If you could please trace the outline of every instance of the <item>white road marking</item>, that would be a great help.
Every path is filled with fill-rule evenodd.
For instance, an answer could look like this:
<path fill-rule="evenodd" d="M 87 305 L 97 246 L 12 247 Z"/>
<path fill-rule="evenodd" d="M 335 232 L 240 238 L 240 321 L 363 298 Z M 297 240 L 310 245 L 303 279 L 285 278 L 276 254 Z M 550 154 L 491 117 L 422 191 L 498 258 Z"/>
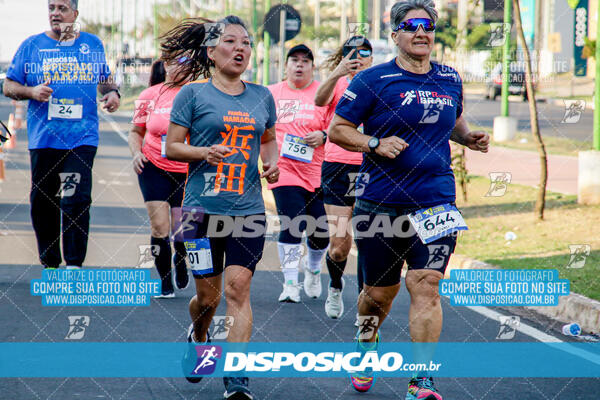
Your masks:
<path fill-rule="evenodd" d="M 117 122 L 109 115 L 108 115 L 102 111 L 99 110 L 98 113 L 100 117 L 110 124 L 114 131 L 126 142 L 128 142 L 128 137 L 127 133 L 123 132 L 120 128 Z"/>

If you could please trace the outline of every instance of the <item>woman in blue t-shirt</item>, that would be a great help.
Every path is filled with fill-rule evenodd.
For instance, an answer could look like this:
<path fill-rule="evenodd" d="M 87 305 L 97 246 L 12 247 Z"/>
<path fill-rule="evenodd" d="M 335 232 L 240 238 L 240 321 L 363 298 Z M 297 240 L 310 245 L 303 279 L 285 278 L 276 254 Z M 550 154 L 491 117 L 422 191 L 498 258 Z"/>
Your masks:
<path fill-rule="evenodd" d="M 229 16 L 215 23 L 205 20 L 188 20 L 164 36 L 162 48 L 166 63 L 185 54 L 191 59 L 184 65 L 185 73 L 181 76 L 206 77 L 184 85 L 174 100 L 166 143 L 166 151 L 168 159 L 188 162 L 189 166 L 182 211 L 182 228 L 189 261 L 196 284 L 196 295 L 191 299 L 189 307 L 192 323 L 188 332 L 188 342 L 209 342 L 209 325 L 220 301 L 224 274 L 227 322 L 231 322 L 228 338 L 228 342 L 249 342 L 252 328 L 252 313 L 250 305 L 250 283 L 257 263 L 262 258 L 266 229 L 265 211 L 262 196 L 260 178 L 272 183 L 278 180 L 279 172 L 277 165 L 278 155 L 275 133 L 276 110 L 273 98 L 267 88 L 242 81 L 241 76 L 248 66 L 252 48 L 248 32 L 240 17 Z M 225 376 L 226 398 L 252 399 L 247 378 Z M 197 374 L 195 349 L 191 346 L 185 364 L 185 372 L 191 382 L 199 382 L 203 373 Z M 259 172 L 258 159 L 260 154 L 263 173 Z"/>
<path fill-rule="evenodd" d="M 364 192 L 356 200 L 354 215 L 361 217 L 355 226 L 355 238 L 359 254 L 358 264 L 364 275 L 364 287 L 359 299 L 358 309 L 360 318 L 370 323 L 373 329 L 368 337 L 359 336 L 359 347 L 363 350 L 373 349 L 379 339 L 378 330 L 388 313 L 400 287 L 401 270 L 405 261 L 408 265 L 406 284 L 411 300 L 409 323 L 412 342 L 437 342 L 441 333 L 442 315 L 438 286 L 456 244 L 456 232 L 467 228 L 455 205 L 455 185 L 450 163 L 449 139 L 478 151 L 487 152 L 489 139 L 485 132 L 470 130 L 462 115 L 462 82 L 457 72 L 451 68 L 431 62 L 430 57 L 434 44 L 437 13 L 432 0 L 406 0 L 395 4 L 391 9 L 392 37 L 399 54 L 394 60 L 371 68 L 356 75 L 338 104 L 330 132 L 330 140 L 348 150 L 365 153 L 360 172 L 369 176 Z M 406 400 L 421 398 L 442 399 L 429 375 L 422 373 L 410 381 Z M 352 383 L 357 391 L 368 391 L 375 380 L 372 373 L 352 374 Z M 418 364 L 432 358 L 430 349 L 418 348 L 415 352 Z M 364 134 L 356 129 L 362 122 Z"/>

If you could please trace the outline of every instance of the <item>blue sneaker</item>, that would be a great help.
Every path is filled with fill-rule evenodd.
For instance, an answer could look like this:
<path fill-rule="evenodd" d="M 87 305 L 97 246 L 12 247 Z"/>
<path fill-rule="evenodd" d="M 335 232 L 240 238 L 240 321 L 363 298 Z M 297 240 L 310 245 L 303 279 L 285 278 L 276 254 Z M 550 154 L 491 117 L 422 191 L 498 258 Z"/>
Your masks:
<path fill-rule="evenodd" d="M 356 391 L 361 392 L 367 392 L 374 384 L 376 379 L 375 378 L 372 370 L 367 369 L 364 371 L 358 372 L 352 372 L 350 375 L 350 380 L 352 385 Z M 376 351 L 378 346 L 379 340 L 379 333 L 377 333 L 374 347 L 368 351 Z M 358 350 L 362 353 L 367 352 L 362 346 L 357 338 L 357 346 Z"/>
<path fill-rule="evenodd" d="M 409 382 L 408 391 L 405 400 L 442 400 L 442 397 L 435 388 L 431 377 L 427 377 L 425 378 L 414 378 Z"/>
<path fill-rule="evenodd" d="M 236 400 L 253 400 L 254 397 L 248 388 L 248 384 L 249 380 L 247 377 L 223 377 L 223 381 L 226 389 L 224 396 L 225 399 Z"/>
<path fill-rule="evenodd" d="M 187 337 L 188 347 L 184 356 L 182 360 L 182 366 L 183 372 L 187 381 L 191 383 L 197 383 L 201 381 L 203 377 L 201 376 L 187 376 L 195 369 L 198 356 L 195 348 L 195 344 L 201 344 L 194 341 L 193 336 L 194 329 L 193 328 L 193 322 L 188 329 L 188 333 Z M 210 337 L 207 331 L 207 339 L 205 343 L 210 343 L 211 341 Z"/>

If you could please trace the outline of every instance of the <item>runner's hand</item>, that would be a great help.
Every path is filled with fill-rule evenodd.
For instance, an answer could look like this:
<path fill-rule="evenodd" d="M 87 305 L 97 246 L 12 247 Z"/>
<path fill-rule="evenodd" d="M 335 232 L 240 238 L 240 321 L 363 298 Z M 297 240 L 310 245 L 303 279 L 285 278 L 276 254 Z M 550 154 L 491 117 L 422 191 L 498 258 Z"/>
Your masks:
<path fill-rule="evenodd" d="M 481 152 L 486 153 L 488 152 L 489 143 L 490 139 L 488 134 L 483 131 L 470 131 L 464 138 L 465 142 L 465 146 L 472 150 Z"/>
<path fill-rule="evenodd" d="M 133 158 L 133 168 L 135 172 L 139 175 L 142 171 L 144 167 L 144 164 L 149 161 L 148 160 L 144 154 L 140 151 L 137 151 Z"/>
<path fill-rule="evenodd" d="M 404 150 L 409 146 L 404 140 L 396 136 L 392 136 L 381 139 L 379 146 L 375 149 L 375 153 L 379 155 L 387 158 L 394 159 Z"/>
<path fill-rule="evenodd" d="M 50 84 L 50 80 L 48 80 L 43 83 L 32 88 L 31 93 L 31 99 L 41 102 L 47 102 L 54 91 L 48 85 Z"/>
<path fill-rule="evenodd" d="M 343 58 L 335 69 L 334 68 L 333 74 L 340 77 L 345 76 L 356 70 L 361 67 L 361 63 L 358 58 L 350 59 L 353 53 L 357 51 L 356 49 L 352 49 L 352 50 L 347 56 Z"/>
<path fill-rule="evenodd" d="M 322 131 L 314 131 L 309 133 L 305 136 L 305 140 L 308 145 L 313 148 L 315 148 L 324 144 L 324 137 Z"/>
<path fill-rule="evenodd" d="M 104 106 L 102 108 L 107 111 L 112 113 L 118 109 L 120 105 L 120 99 L 116 92 L 114 90 L 105 94 L 100 100 L 100 102 L 105 102 Z"/>
<path fill-rule="evenodd" d="M 232 151 L 228 147 L 221 145 L 214 145 L 209 147 L 207 152 L 206 161 L 211 165 L 216 166 L 222 161 L 226 154 Z"/>
<path fill-rule="evenodd" d="M 279 177 L 279 170 L 277 164 L 272 165 L 268 162 L 264 162 L 266 163 L 263 163 L 263 171 L 261 174 L 261 178 L 266 178 L 267 182 L 270 183 L 275 183 L 278 181 Z"/>

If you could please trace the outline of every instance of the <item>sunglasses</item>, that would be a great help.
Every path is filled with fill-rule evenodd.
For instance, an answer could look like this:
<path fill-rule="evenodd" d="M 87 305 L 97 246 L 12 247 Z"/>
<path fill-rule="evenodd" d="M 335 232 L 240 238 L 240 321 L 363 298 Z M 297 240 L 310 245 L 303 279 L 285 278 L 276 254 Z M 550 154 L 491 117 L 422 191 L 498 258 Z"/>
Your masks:
<path fill-rule="evenodd" d="M 12 135 L 11 133 L 5 124 L 1 121 L 0 120 L 0 124 L 5 132 L 6 132 L 6 135 L 0 133 L 0 146 L 9 140 Z"/>
<path fill-rule="evenodd" d="M 435 23 L 433 20 L 426 18 L 412 18 L 399 23 L 393 31 L 395 32 L 399 30 L 406 32 L 417 32 L 420 25 L 425 32 L 434 32 L 436 27 Z"/>
<path fill-rule="evenodd" d="M 371 56 L 372 52 L 371 50 L 367 49 L 360 49 L 359 48 L 358 53 L 362 58 L 365 58 Z"/>

